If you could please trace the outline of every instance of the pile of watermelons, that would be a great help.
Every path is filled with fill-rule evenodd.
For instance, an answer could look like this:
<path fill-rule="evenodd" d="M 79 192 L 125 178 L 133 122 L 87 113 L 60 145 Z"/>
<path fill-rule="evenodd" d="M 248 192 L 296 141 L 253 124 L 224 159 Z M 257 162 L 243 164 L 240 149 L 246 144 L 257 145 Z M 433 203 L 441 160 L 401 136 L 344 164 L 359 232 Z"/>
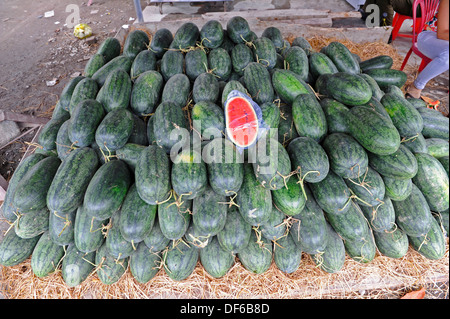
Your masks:
<path fill-rule="evenodd" d="M 405 99 L 401 90 L 406 81 L 406 73 L 392 69 L 392 57 L 382 55 L 363 61 L 340 43 L 334 41 L 316 53 L 306 39 L 299 37 L 289 43 L 276 27 L 267 28 L 259 38 L 241 16 L 227 21 L 226 29 L 218 21 L 210 21 L 201 28 L 186 22 L 174 34 L 162 28 L 151 37 L 141 30 L 131 30 L 122 46 L 116 38 L 107 38 L 87 64 L 84 75 L 72 79 L 64 88 L 51 118 L 38 137 L 39 148 L 20 163 L 11 180 L 2 210 L 11 227 L 0 244 L 0 264 L 12 267 L 31 256 L 31 267 L 36 276 L 43 277 L 60 268 L 67 286 L 77 286 L 94 270 L 104 284 L 116 283 L 128 268 L 139 283 L 149 282 L 161 268 L 174 280 L 183 280 L 191 274 L 199 261 L 207 272 L 215 278 L 223 277 L 238 259 L 250 272 L 261 274 L 274 262 L 282 272 L 291 273 L 298 269 L 303 254 L 309 254 L 324 272 L 334 273 L 343 267 L 346 254 L 358 262 L 367 263 L 374 259 L 377 251 L 384 256 L 401 259 L 411 247 L 429 259 L 441 259 L 445 253 L 449 203 L 449 119 L 417 99 Z M 259 141 L 240 151 L 226 133 L 226 107 L 228 94 L 235 90 L 246 94 L 259 105 L 265 126 L 270 128 Z M 267 157 L 253 151 L 269 144 Z M 274 167 L 271 174 L 261 169 Z M 206 162 L 209 155 L 217 159 Z"/>

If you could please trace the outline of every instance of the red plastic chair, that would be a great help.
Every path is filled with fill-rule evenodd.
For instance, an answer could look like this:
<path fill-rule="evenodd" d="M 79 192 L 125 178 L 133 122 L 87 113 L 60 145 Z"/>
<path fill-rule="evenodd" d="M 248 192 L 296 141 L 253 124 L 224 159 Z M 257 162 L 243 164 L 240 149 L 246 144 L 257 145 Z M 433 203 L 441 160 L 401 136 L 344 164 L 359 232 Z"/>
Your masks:
<path fill-rule="evenodd" d="M 420 52 L 417 46 L 417 36 L 425 27 L 426 22 L 430 21 L 434 16 L 436 12 L 437 8 L 439 4 L 439 0 L 415 0 L 413 4 L 413 26 L 412 45 L 406 56 L 400 69 L 403 70 L 407 63 L 412 52 L 413 52 L 421 58 L 423 59 L 419 67 L 419 72 L 421 72 L 431 60 L 431 59 L 426 56 Z M 416 15 L 418 6 L 421 6 L 422 18 L 417 18 Z"/>
<path fill-rule="evenodd" d="M 392 33 L 392 37 L 391 41 L 393 41 L 398 37 L 402 37 L 413 38 L 413 34 L 411 33 L 407 33 L 399 32 L 399 31 L 405 20 L 412 20 L 412 17 L 404 15 L 397 13 L 395 13 L 392 25 L 393 27 Z M 416 29 L 416 34 L 421 33 L 419 32 L 421 31 Z M 420 22 L 421 18 L 419 17 L 416 19 Z M 421 23 L 416 24 L 418 25 Z"/>

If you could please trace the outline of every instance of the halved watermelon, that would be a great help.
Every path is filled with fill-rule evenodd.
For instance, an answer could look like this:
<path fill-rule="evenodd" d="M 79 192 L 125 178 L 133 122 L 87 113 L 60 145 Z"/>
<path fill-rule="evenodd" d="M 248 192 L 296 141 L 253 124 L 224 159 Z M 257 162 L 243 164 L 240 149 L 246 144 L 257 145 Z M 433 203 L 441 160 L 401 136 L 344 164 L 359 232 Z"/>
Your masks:
<path fill-rule="evenodd" d="M 254 102 L 246 95 L 234 89 L 229 95 L 225 105 L 225 110 L 226 132 L 229 139 L 239 148 L 247 148 L 254 144 L 257 141 L 259 133 L 261 120 L 261 111 L 258 105 Z"/>

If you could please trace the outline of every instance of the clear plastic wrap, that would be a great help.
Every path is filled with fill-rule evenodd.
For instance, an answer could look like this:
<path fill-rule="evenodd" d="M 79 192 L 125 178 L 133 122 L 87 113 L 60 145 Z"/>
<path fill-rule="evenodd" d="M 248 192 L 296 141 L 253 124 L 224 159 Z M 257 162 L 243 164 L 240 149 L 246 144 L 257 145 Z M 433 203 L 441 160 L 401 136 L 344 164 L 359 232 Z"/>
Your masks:
<path fill-rule="evenodd" d="M 241 152 L 245 149 L 252 147 L 265 133 L 269 128 L 264 122 L 261 109 L 258 104 L 251 99 L 248 95 L 237 90 L 233 90 L 228 94 L 225 106 L 226 134 L 227 138 L 235 144 L 237 149 Z"/>

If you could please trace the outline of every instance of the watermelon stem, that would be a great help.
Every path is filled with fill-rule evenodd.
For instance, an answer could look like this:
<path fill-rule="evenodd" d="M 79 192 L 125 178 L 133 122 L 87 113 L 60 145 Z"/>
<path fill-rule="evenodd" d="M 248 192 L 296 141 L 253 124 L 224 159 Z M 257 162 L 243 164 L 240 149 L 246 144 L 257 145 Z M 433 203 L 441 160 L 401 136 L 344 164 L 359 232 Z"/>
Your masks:
<path fill-rule="evenodd" d="M 299 178 L 299 182 L 296 183 L 299 184 L 300 184 L 302 192 L 305 198 L 305 200 L 307 200 L 307 196 L 304 185 L 304 180 L 307 175 L 311 173 L 315 173 L 319 175 L 316 176 L 320 176 L 320 172 L 318 171 L 309 171 L 302 176 L 301 172 L 301 168 L 300 166 L 292 173 L 297 173 L 297 174 Z"/>
<path fill-rule="evenodd" d="M 154 262 L 157 263 L 159 262 L 159 267 L 158 264 L 155 266 L 159 269 L 163 268 L 164 266 L 170 273 L 170 270 L 165 267 L 166 265 L 165 261 L 166 259 L 167 253 L 169 249 L 168 245 L 161 253 L 160 260 Z M 157 254 L 156 252 L 155 254 Z"/>
<path fill-rule="evenodd" d="M 313 87 L 308 83 L 306 83 L 312 91 L 313 93 L 314 91 L 314 94 L 319 101 L 321 100 L 321 97 L 326 97 L 326 95 L 322 95 L 315 91 Z"/>
<path fill-rule="evenodd" d="M 196 46 L 191 46 L 183 49 L 180 45 L 178 49 L 172 48 L 167 49 L 167 51 L 179 51 L 183 53 L 187 53 L 191 51 L 194 51 L 196 48 Z"/>
<path fill-rule="evenodd" d="M 25 142 L 26 145 L 27 143 L 27 145 L 35 147 L 35 149 L 39 148 L 42 149 L 44 149 L 42 148 L 44 147 L 39 144 L 35 142 Z"/>
<path fill-rule="evenodd" d="M 400 143 L 406 143 L 404 142 L 414 141 L 417 137 L 418 139 L 419 133 L 415 135 L 408 138 L 404 137 L 402 139 Z"/>
<path fill-rule="evenodd" d="M 104 143 L 104 147 L 107 149 L 108 153 L 108 154 L 107 156 L 101 148 L 99 148 L 105 161 L 105 163 L 108 163 L 109 162 L 111 158 L 117 158 L 117 155 L 112 155 L 110 150 L 109 149 L 106 145 L 106 143 Z"/>
<path fill-rule="evenodd" d="M 245 40 L 245 38 L 241 35 L 243 34 L 240 34 L 240 38 L 244 41 L 245 45 L 249 46 L 251 48 L 256 48 L 256 47 L 253 42 Z"/>
<path fill-rule="evenodd" d="M 377 198 L 376 200 L 380 202 L 380 204 L 379 204 L 375 207 L 372 206 L 372 216 L 371 223 L 376 219 L 379 207 L 385 204 L 386 203 L 382 201 Z M 374 227 L 374 230 L 378 231 L 372 224 L 371 226 L 373 229 Z"/>
<path fill-rule="evenodd" d="M 203 248 L 207 246 L 209 242 L 210 235 L 204 236 L 200 235 L 197 237 L 196 237 L 191 234 L 189 234 L 190 239 L 192 240 L 191 242 L 195 247 L 199 248 Z M 204 239 L 203 241 L 200 239 Z"/>
<path fill-rule="evenodd" d="M 358 174 L 358 183 L 354 181 L 350 178 L 348 180 L 354 184 L 359 186 L 363 188 L 372 196 L 373 196 L 372 192 L 367 188 L 370 187 L 371 187 L 368 182 L 365 181 L 366 178 L 368 173 L 368 166 L 366 169 L 366 173 L 365 171 L 364 176 L 362 182 L 360 178 L 361 177 L 360 172 L 359 170 Z M 352 172 L 355 166 L 358 165 L 360 171 L 360 169 L 360 168 L 359 164 L 357 164 L 351 168 Z"/>
<path fill-rule="evenodd" d="M 18 225 L 19 221 L 19 220 L 22 215 L 23 214 L 20 214 L 18 210 L 14 211 L 13 212 L 16 217 L 17 217 L 15 221 L 13 222 L 12 223 L 7 220 L 5 221 L 10 225 L 4 234 L 5 235 L 14 227 L 17 222 Z"/>
<path fill-rule="evenodd" d="M 70 145 L 66 145 L 55 142 L 56 145 L 59 146 L 64 147 L 69 149 L 64 153 L 67 154 L 68 154 L 73 150 L 77 149 L 77 147 L 75 147 L 75 144 L 79 141 L 76 141 Z"/>
<path fill-rule="evenodd" d="M 218 68 L 213 68 L 215 69 L 210 69 L 206 71 L 206 72 L 211 74 L 217 78 L 220 79 L 220 76 L 219 76 L 214 73 L 213 72 Z"/>
<path fill-rule="evenodd" d="M 91 233 L 95 232 L 99 230 L 101 230 L 102 233 L 104 237 L 107 237 L 107 234 L 109 230 L 112 226 L 112 223 L 110 222 L 106 225 L 101 224 L 103 225 L 99 228 L 94 230 L 92 230 L 93 226 L 93 222 L 95 218 L 96 217 L 92 217 L 91 222 L 90 231 Z"/>
<path fill-rule="evenodd" d="M 169 201 L 174 194 L 175 193 L 174 190 L 170 190 L 169 193 L 169 197 L 167 199 L 162 201 L 163 202 L 156 201 L 157 206 L 158 205 L 163 204 Z M 176 196 L 175 197 L 175 202 L 169 205 L 169 206 L 175 203 L 177 206 L 178 207 L 180 207 L 182 203 L 178 205 L 176 203 L 177 203 Z"/>
<path fill-rule="evenodd" d="M 229 194 L 229 193 L 233 194 L 233 196 L 229 196 L 229 202 L 217 202 L 220 204 L 230 205 L 227 207 L 232 208 L 230 207 L 235 206 L 239 208 L 241 207 L 233 200 L 237 197 L 238 193 L 234 191 L 230 191 L 226 190 L 225 193 Z"/>
<path fill-rule="evenodd" d="M 151 43 L 153 38 L 153 35 L 150 35 L 149 43 L 147 45 L 146 43 L 147 50 L 148 50 L 156 54 L 158 52 L 154 51 L 151 47 Z"/>
<path fill-rule="evenodd" d="M 257 60 L 256 62 L 262 65 L 267 68 L 268 66 L 269 68 L 270 63 L 271 62 L 266 59 L 259 59 L 258 55 L 256 53 L 256 60 Z M 266 64 L 264 63 L 259 62 L 262 61 L 266 62 Z"/>
<path fill-rule="evenodd" d="M 363 239 L 364 243 L 361 247 L 361 256 L 354 256 L 353 259 L 355 259 L 355 260 L 360 262 L 363 263 L 366 261 L 364 260 L 370 261 L 368 258 L 367 260 L 363 254 L 362 254 L 364 246 L 368 243 L 368 240 L 364 238 Z"/>
<path fill-rule="evenodd" d="M 389 234 L 393 234 L 397 229 L 398 227 L 396 223 L 394 221 L 393 226 L 394 224 L 394 229 L 391 231 L 385 230 L 385 232 Z"/>
<path fill-rule="evenodd" d="M 258 244 L 261 249 L 266 249 L 269 253 L 273 254 L 272 253 L 266 246 L 263 240 L 262 239 L 262 232 L 263 231 L 259 230 L 259 225 L 257 226 L 253 226 L 252 228 L 255 232 L 257 238 L 256 243 Z"/>
<path fill-rule="evenodd" d="M 206 40 L 210 43 L 212 43 L 210 42 L 212 41 L 207 38 L 202 38 L 200 42 L 196 42 L 196 46 L 202 50 L 206 55 L 207 53 L 207 48 L 203 45 L 203 41 Z"/>
<path fill-rule="evenodd" d="M 71 223 L 71 222 L 67 217 L 59 216 L 55 210 L 54 212 L 53 212 L 55 216 L 64 220 L 65 222 L 64 221 L 64 226 L 58 235 L 58 238 L 63 233 L 67 226 L 68 227 Z"/>
<path fill-rule="evenodd" d="M 424 236 L 423 234 L 424 239 L 423 240 L 419 246 L 417 250 L 417 251 L 421 251 L 420 250 L 425 243 L 426 246 L 430 240 L 430 239 L 426 233 Z"/>
<path fill-rule="evenodd" d="M 323 264 L 324 260 L 323 256 L 324 252 L 318 252 L 318 253 L 313 255 L 313 257 L 316 263 L 316 268 L 321 268 Z"/>

